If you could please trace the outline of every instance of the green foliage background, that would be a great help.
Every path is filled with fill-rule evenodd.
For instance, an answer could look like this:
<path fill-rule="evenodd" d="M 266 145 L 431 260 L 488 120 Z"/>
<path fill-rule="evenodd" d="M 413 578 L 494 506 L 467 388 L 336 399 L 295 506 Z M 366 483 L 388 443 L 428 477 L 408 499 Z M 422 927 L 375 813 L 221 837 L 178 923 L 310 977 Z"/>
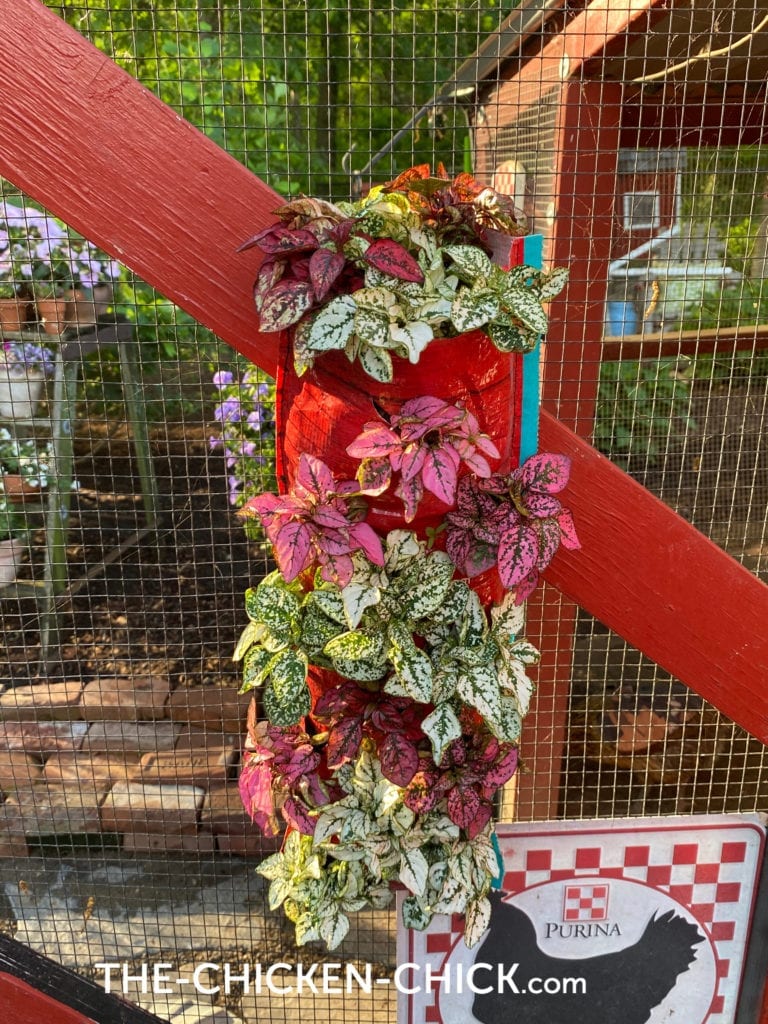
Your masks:
<path fill-rule="evenodd" d="M 307 0 L 303 3 L 229 0 L 67 0 L 46 4 L 181 114 L 281 193 L 305 192 L 342 198 L 349 194 L 350 180 L 343 167 L 362 168 L 475 50 L 515 6 L 494 0 L 452 6 L 441 0 L 391 0 L 387 5 L 368 0 L 355 6 L 332 0 Z M 444 160 L 449 168 L 462 163 L 466 130 L 463 115 L 452 108 L 420 122 L 413 133 L 408 133 L 392 158 L 376 164 L 376 176 L 383 181 L 412 162 Z"/>

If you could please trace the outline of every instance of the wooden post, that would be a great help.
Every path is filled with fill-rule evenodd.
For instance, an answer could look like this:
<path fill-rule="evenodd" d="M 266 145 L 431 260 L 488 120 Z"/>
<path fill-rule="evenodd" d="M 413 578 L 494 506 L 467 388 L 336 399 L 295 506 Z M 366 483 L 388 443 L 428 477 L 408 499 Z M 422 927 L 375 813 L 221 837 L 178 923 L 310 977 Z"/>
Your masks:
<path fill-rule="evenodd" d="M 570 267 L 568 287 L 550 306 L 550 325 L 544 350 L 542 405 L 580 436 L 588 438 L 592 432 L 602 350 L 608 262 L 610 255 L 622 89 L 618 84 L 570 81 L 563 86 L 555 142 L 557 164 L 553 188 L 554 216 L 547 238 L 545 265 Z M 563 752 L 565 746 L 577 606 L 547 585 L 529 604 L 527 633 L 542 648 L 542 660 L 537 673 L 538 690 L 534 716 L 523 732 L 522 755 L 529 772 L 519 778 L 517 816 L 524 819 L 545 819 L 557 817 Z"/>

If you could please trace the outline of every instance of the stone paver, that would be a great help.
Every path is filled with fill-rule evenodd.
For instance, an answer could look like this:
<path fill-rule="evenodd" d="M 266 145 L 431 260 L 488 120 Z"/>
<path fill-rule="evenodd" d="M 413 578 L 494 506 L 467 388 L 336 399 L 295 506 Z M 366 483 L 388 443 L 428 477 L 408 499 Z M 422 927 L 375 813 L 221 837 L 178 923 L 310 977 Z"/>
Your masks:
<path fill-rule="evenodd" d="M 159 677 L 148 676 L 146 677 L 119 677 L 99 679 L 89 683 L 83 689 L 81 700 L 82 717 L 87 721 L 122 720 L 130 721 L 162 719 L 166 713 L 166 707 L 170 694 L 170 688 L 167 680 Z"/>
<path fill-rule="evenodd" d="M 0 721 L 0 750 L 22 751 L 34 754 L 47 754 L 59 751 L 74 751 L 80 748 L 88 730 L 87 723 L 79 721 L 66 722 L 50 721 Z"/>
<path fill-rule="evenodd" d="M 145 754 L 140 760 L 140 778 L 147 782 L 190 784 L 204 785 L 214 783 L 223 783 L 230 774 L 237 754 L 233 745 L 219 748 L 191 748 L 185 751 L 177 748 L 170 752 L 156 752 Z"/>
<path fill-rule="evenodd" d="M 46 683 L 9 689 L 0 695 L 0 720 L 63 720 L 80 718 L 80 700 L 84 685 L 79 681 L 66 681 L 58 683 Z"/>
<path fill-rule="evenodd" d="M 35 785 L 27 790 L 16 793 L 0 805 L 0 832 L 8 832 L 11 836 L 91 833 L 100 831 L 99 805 L 105 796 L 106 790 L 87 786 Z"/>
<path fill-rule="evenodd" d="M 101 818 L 104 831 L 140 833 L 153 832 L 183 833 L 197 830 L 200 811 L 206 793 L 200 787 L 172 785 L 150 785 L 137 782 L 115 783 L 101 804 Z"/>
<path fill-rule="evenodd" d="M 108 753 L 113 755 L 142 753 L 173 749 L 180 730 L 179 726 L 171 722 L 147 722 L 107 721 L 93 723 L 89 726 L 85 723 L 87 731 L 82 742 L 83 749 L 91 753 Z"/>

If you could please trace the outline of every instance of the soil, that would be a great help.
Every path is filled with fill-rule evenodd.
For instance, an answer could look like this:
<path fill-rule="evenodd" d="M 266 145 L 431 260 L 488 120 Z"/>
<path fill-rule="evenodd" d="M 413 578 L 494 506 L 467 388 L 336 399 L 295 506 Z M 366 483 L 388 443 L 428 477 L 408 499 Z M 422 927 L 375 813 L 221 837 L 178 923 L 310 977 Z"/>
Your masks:
<path fill-rule="evenodd" d="M 201 424 L 155 428 L 152 433 L 152 455 L 161 507 L 157 531 L 146 531 L 140 482 L 132 448 L 124 429 L 110 436 L 107 424 L 90 421 L 78 425 L 76 472 L 80 487 L 73 495 L 68 540 L 69 591 L 59 601 L 60 642 L 40 663 L 40 637 L 35 588 L 4 591 L 0 606 L 7 658 L 0 660 L 0 681 L 18 684 L 44 678 L 88 679 L 99 676 L 161 674 L 175 686 L 237 684 L 238 670 L 231 659 L 237 637 L 246 622 L 241 599 L 247 585 L 266 571 L 266 558 L 257 545 L 248 541 L 241 523 L 228 503 L 224 460 L 209 448 L 207 428 Z M 45 537 L 41 528 L 34 535 L 29 564 L 20 575 L 41 580 Z"/>

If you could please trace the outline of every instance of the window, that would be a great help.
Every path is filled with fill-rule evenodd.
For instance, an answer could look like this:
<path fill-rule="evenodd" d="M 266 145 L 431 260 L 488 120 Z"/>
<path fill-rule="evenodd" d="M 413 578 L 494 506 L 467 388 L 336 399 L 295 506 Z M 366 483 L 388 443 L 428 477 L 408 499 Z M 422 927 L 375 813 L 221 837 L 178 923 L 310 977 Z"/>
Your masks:
<path fill-rule="evenodd" d="M 623 219 L 624 229 L 628 231 L 658 227 L 660 222 L 660 197 L 658 192 L 652 191 L 637 191 L 623 194 Z"/>

